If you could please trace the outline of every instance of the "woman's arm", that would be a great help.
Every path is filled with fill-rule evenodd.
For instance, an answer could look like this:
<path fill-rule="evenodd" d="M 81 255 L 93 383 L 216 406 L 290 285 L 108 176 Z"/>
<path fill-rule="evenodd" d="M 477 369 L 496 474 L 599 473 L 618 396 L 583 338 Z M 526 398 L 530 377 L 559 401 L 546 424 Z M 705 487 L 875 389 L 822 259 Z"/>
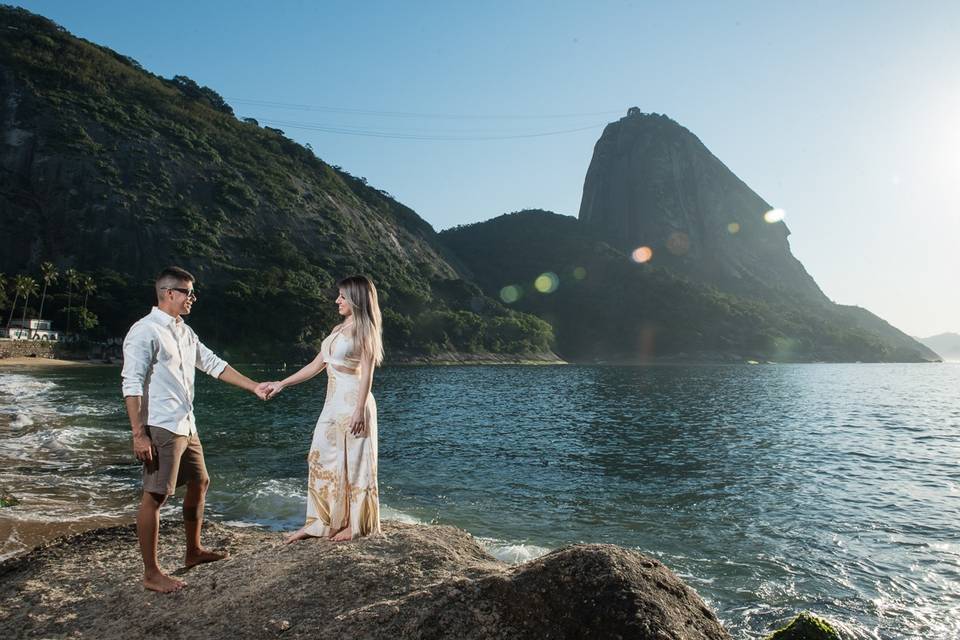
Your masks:
<path fill-rule="evenodd" d="M 297 372 L 289 376 L 282 381 L 270 383 L 272 390 L 270 394 L 271 397 L 282 391 L 283 388 L 304 382 L 314 377 L 321 372 L 326 365 L 324 361 L 323 353 L 320 351 L 313 361 L 306 365 Z"/>
<path fill-rule="evenodd" d="M 350 430 L 353 435 L 358 435 L 364 431 L 365 427 L 365 409 L 366 401 L 372 387 L 374 363 L 373 355 L 369 355 L 364 354 L 361 359 L 361 367 L 358 398 L 354 413 L 351 419 Z"/>

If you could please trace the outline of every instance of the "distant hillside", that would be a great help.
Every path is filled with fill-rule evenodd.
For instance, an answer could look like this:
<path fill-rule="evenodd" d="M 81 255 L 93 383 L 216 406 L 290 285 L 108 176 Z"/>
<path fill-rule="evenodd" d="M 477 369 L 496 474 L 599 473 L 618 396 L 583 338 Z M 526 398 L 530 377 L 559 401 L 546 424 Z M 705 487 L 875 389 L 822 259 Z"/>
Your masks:
<path fill-rule="evenodd" d="M 334 322 L 333 288 L 336 278 L 358 272 L 370 275 L 380 288 L 389 349 L 411 352 L 470 351 L 518 352 L 547 350 L 552 336 L 548 324 L 507 308 L 463 278 L 455 259 L 445 252 L 431 226 L 388 194 L 324 162 L 279 131 L 237 119 L 219 94 L 182 76 L 166 80 L 148 72 L 130 58 L 75 37 L 52 22 L 21 9 L 0 6 L 0 273 L 39 275 L 39 263 L 52 260 L 61 271 L 70 267 L 93 274 L 99 291 L 89 299 L 103 337 L 119 335 L 152 304 L 151 277 L 166 264 L 178 263 L 198 275 L 199 302 L 191 322 L 214 344 L 252 349 L 312 343 Z M 62 327 L 64 296 L 58 294 L 47 306 Z"/>
<path fill-rule="evenodd" d="M 632 262 L 626 252 L 610 245 L 596 228 L 567 216 L 536 210 L 504 215 L 482 223 L 458 227 L 441 233 L 442 240 L 454 250 L 489 295 L 502 295 L 519 309 L 535 314 L 555 326 L 558 353 L 566 359 L 641 362 L 667 357 L 697 360 L 852 361 L 935 361 L 936 355 L 863 309 L 828 304 L 793 303 L 776 296 L 765 299 L 722 291 L 713 285 L 695 281 L 670 269 Z M 872 331 L 860 326 L 869 320 L 876 325 Z"/>
<path fill-rule="evenodd" d="M 918 340 L 931 349 L 936 352 L 946 360 L 953 361 L 960 361 L 960 334 L 954 333 L 945 333 Z"/>

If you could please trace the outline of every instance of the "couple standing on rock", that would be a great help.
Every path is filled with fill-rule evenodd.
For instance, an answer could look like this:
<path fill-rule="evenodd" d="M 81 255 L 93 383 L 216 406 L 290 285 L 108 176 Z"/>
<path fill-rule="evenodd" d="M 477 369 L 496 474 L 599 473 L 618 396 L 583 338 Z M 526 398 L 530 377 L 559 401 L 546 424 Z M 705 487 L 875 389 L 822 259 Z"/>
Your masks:
<path fill-rule="evenodd" d="M 143 491 L 137 517 L 137 533 L 144 564 L 144 584 L 147 589 L 166 593 L 181 590 L 185 583 L 164 573 L 157 562 L 157 554 L 160 507 L 179 485 L 188 485 L 182 506 L 186 535 L 186 568 L 226 557 L 202 547 L 200 537 L 205 497 L 209 481 L 193 411 L 195 368 L 267 400 L 289 386 L 304 382 L 326 369 L 328 379 L 325 403 L 315 429 L 308 459 L 308 500 L 305 526 L 286 537 L 287 544 L 308 537 L 327 537 L 339 543 L 380 531 L 377 473 L 377 408 L 371 391 L 373 370 L 383 359 L 381 316 L 376 289 L 369 279 L 356 275 L 339 281 L 338 310 L 343 319 L 325 339 L 315 360 L 284 380 L 258 383 L 239 373 L 205 346 L 183 319 L 197 299 L 192 274 L 178 267 L 167 267 L 156 278 L 157 306 L 130 328 L 123 345 L 122 389 L 133 434 L 134 454 L 143 464 Z"/>

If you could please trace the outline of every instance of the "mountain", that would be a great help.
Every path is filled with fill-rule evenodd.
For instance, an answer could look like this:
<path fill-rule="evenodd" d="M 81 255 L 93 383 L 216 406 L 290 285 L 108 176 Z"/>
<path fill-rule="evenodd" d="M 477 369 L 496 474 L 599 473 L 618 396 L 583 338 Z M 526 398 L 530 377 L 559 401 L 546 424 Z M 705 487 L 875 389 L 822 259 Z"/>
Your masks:
<path fill-rule="evenodd" d="M 744 309 L 754 304 L 759 313 L 748 323 L 757 336 L 767 335 L 769 345 L 790 344 L 789 357 L 816 360 L 938 361 L 938 355 L 864 308 L 833 304 L 789 249 L 789 231 L 779 212 L 728 169 L 693 133 L 665 115 L 644 113 L 634 106 L 625 117 L 608 125 L 597 142 L 585 180 L 578 220 L 599 238 L 627 254 L 642 246 L 651 250 L 649 263 L 730 296 L 730 304 Z M 754 353 L 759 357 L 782 358 L 783 349 L 777 346 Z M 711 327 L 703 327 L 700 333 L 711 330 L 718 317 L 710 313 Z M 757 344 L 754 339 L 738 349 Z"/>
<path fill-rule="evenodd" d="M 335 319 L 332 297 L 335 279 L 358 271 L 371 276 L 381 292 L 389 352 L 420 356 L 443 353 L 545 353 L 554 345 L 562 355 L 575 360 L 645 361 L 661 357 L 704 359 L 918 361 L 937 359 L 937 355 L 866 310 L 832 304 L 790 252 L 785 224 L 764 219 L 770 208 L 684 128 L 666 117 L 633 110 L 607 127 L 598 142 L 585 182 L 579 220 L 542 211 L 521 212 L 437 234 L 427 222 L 387 193 L 323 160 L 279 131 L 237 117 L 219 94 L 183 76 L 160 78 L 123 55 L 71 35 L 50 21 L 19 8 L 0 8 L 0 273 L 38 275 L 43 261 L 93 274 L 97 289 L 88 304 L 100 320 L 92 335 L 118 336 L 153 303 L 151 278 L 165 264 L 180 264 L 197 274 L 200 299 L 192 323 L 213 346 L 249 353 L 313 345 Z M 67 300 L 62 283 L 52 288 L 44 311 L 62 326 Z M 639 246 L 645 251 L 643 265 L 629 259 Z"/>
<path fill-rule="evenodd" d="M 153 303 L 152 278 L 166 264 L 180 264 L 198 276 L 199 303 L 191 323 L 213 344 L 253 349 L 314 342 L 334 322 L 335 279 L 358 272 L 371 276 L 378 286 L 385 311 L 386 342 L 392 352 L 479 351 L 546 351 L 552 336 L 548 324 L 508 308 L 463 278 L 461 266 L 439 241 L 432 227 L 413 211 L 361 179 L 328 164 L 278 130 L 235 118 L 232 109 L 216 92 L 180 75 L 168 80 L 150 73 L 130 58 L 75 37 L 47 19 L 17 8 L 0 7 L 0 272 L 38 274 L 41 261 L 92 273 L 99 290 L 90 300 L 102 336 L 118 336 Z M 59 294 L 46 307 L 61 319 L 66 297 Z"/>
<path fill-rule="evenodd" d="M 815 303 L 829 302 L 815 282 L 790 251 L 787 239 L 789 231 L 782 221 L 767 222 L 764 215 L 775 209 L 740 180 L 688 130 L 664 115 L 642 113 L 635 106 L 619 121 L 609 124 L 596 144 L 586 176 L 578 219 L 592 226 L 614 246 L 628 253 L 641 245 L 652 249 L 654 263 L 734 292 L 773 294 L 779 292 Z"/>
<path fill-rule="evenodd" d="M 926 338 L 917 339 L 922 343 L 942 356 L 944 360 L 953 361 L 960 361 L 960 334 L 947 332 Z"/>
<path fill-rule="evenodd" d="M 788 296 L 753 296 L 723 290 L 666 267 L 634 263 L 625 251 L 616 247 L 595 227 L 574 218 L 540 210 L 529 210 L 500 216 L 485 222 L 453 228 L 439 235 L 461 259 L 487 294 L 499 295 L 519 309 L 539 316 L 554 325 L 557 352 L 566 359 L 583 361 L 644 362 L 662 358 L 721 361 L 765 360 L 780 361 L 922 361 L 937 360 L 937 355 L 865 310 L 833 304 L 791 301 Z"/>

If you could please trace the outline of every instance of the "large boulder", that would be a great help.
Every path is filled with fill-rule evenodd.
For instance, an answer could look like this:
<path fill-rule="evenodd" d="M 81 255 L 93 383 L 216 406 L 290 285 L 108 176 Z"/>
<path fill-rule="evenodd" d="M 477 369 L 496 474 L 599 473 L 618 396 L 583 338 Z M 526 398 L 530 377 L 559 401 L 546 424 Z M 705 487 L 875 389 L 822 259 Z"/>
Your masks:
<path fill-rule="evenodd" d="M 659 561 L 613 545 L 579 545 L 562 549 L 525 564 L 509 565 L 490 557 L 469 534 L 455 528 L 385 522 L 383 536 L 341 545 L 315 539 L 284 547 L 281 535 L 256 529 L 207 525 L 206 542 L 229 550 L 228 560 L 176 572 L 190 584 L 180 594 L 162 595 L 145 591 L 140 584 L 140 560 L 133 526 L 100 529 L 66 538 L 0 564 L 0 637 L 181 638 L 345 637 L 350 638 L 629 638 L 657 640 L 726 639 L 730 637 L 700 597 Z M 182 529 L 170 522 L 161 531 L 161 564 L 170 570 L 183 563 Z"/>

